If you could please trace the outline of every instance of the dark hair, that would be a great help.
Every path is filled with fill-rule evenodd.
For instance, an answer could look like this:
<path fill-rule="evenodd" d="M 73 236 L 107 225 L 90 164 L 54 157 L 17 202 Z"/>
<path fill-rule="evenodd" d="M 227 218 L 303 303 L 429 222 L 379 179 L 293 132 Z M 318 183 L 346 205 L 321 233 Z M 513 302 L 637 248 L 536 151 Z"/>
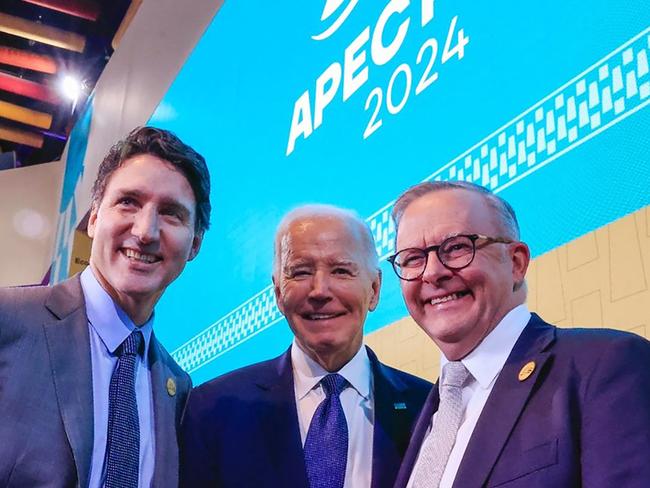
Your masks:
<path fill-rule="evenodd" d="M 461 189 L 481 194 L 487 202 L 494 210 L 507 237 L 518 240 L 520 236 L 520 231 L 517 219 L 514 210 L 510 204 L 485 187 L 473 183 L 462 181 L 428 181 L 413 186 L 400 195 L 393 207 L 392 214 L 396 229 L 398 229 L 401 218 L 406 209 L 412 202 L 429 193 L 447 189 Z"/>
<path fill-rule="evenodd" d="M 110 176 L 127 160 L 137 155 L 148 154 L 155 156 L 170 163 L 186 177 L 193 191 L 196 201 L 196 212 L 195 229 L 197 233 L 202 233 L 209 228 L 209 223 L 211 207 L 210 200 L 210 175 L 204 158 L 192 148 L 184 143 L 173 133 L 165 130 L 152 127 L 138 127 L 130 132 L 127 137 L 113 145 L 99 167 L 97 176 L 92 189 L 92 205 L 99 205 L 103 197 Z"/>

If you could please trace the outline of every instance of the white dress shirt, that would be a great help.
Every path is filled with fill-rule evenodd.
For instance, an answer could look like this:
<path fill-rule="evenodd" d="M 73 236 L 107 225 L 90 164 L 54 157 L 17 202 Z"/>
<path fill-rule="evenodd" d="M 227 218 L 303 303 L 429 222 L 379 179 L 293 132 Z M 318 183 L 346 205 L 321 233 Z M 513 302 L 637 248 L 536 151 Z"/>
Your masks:
<path fill-rule="evenodd" d="M 471 353 L 461 360 L 471 375 L 462 390 L 462 397 L 464 412 L 454 446 L 451 452 L 440 483 L 440 488 L 451 488 L 453 484 L 461 462 L 474 429 L 486 402 L 501 371 L 516 342 L 530 319 L 531 315 L 525 305 L 520 305 L 511 310 Z M 441 375 L 445 365 L 449 362 L 443 354 L 441 358 Z M 412 488 L 413 476 L 417 467 L 417 460 L 407 487 Z"/>
<path fill-rule="evenodd" d="M 372 472 L 372 457 L 374 413 L 373 377 L 366 349 L 363 345 L 354 357 L 337 372 L 346 379 L 349 384 L 339 395 L 348 426 L 349 440 L 344 488 L 370 488 Z M 304 445 L 310 424 L 316 409 L 326 396 L 319 381 L 329 373 L 312 359 L 294 341 L 291 350 L 295 394 L 301 438 Z"/>

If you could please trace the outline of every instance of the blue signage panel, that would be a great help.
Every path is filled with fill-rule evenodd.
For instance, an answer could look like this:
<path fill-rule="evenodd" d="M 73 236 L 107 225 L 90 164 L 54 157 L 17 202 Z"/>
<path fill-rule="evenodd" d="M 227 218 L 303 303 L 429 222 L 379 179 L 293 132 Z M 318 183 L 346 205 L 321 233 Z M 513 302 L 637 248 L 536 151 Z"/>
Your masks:
<path fill-rule="evenodd" d="M 406 187 L 428 178 L 474 181 L 504 195 L 519 213 L 524 238 L 537 256 L 650 203 L 650 111 L 646 110 L 650 99 L 650 7 L 646 0 L 620 2 L 588 1 L 481 2 L 438 0 L 329 0 L 302 2 L 225 2 L 150 121 L 174 131 L 207 156 L 213 179 L 213 216 L 200 255 L 172 285 L 157 308 L 157 333 L 198 383 L 231 369 L 276 355 L 288 346 L 292 335 L 275 305 L 271 283 L 273 231 L 284 213 L 302 203 L 321 202 L 352 208 L 366 218 L 375 236 L 385 275 L 380 306 L 365 325 L 368 333 L 406 315 L 396 280 L 384 259 L 393 251 L 394 229 L 389 218 L 392 202 Z"/>

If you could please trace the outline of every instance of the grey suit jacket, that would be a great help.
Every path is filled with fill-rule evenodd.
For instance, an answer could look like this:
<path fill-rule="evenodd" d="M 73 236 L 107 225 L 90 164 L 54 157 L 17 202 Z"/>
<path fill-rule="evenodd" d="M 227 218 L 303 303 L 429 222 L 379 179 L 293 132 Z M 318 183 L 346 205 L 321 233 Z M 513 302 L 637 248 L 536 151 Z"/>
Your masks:
<path fill-rule="evenodd" d="M 91 358 L 88 326 L 83 296 L 78 276 L 53 287 L 40 287 L 0 289 L 0 487 L 9 487 L 88 487 L 93 440 L 93 404 Z M 153 335 L 149 352 L 154 403 L 155 453 L 154 487 L 176 487 L 178 483 L 178 444 L 177 431 L 191 386 L 190 378 L 173 360 Z M 169 377 L 176 383 L 176 392 L 172 396 L 168 391 L 167 384 Z"/>

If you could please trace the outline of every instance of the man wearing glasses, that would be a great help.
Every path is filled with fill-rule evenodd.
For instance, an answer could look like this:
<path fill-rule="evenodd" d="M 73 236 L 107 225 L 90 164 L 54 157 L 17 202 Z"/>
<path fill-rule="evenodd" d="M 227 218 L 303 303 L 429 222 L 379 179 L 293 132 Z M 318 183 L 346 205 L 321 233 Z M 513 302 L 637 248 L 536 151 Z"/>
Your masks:
<path fill-rule="evenodd" d="M 517 220 L 511 205 L 481 186 L 462 182 L 426 182 L 409 189 L 396 202 L 393 213 L 397 231 L 396 254 L 389 258 L 398 277 L 409 313 L 441 350 L 441 379 L 431 393 L 418 420 L 396 483 L 396 488 L 501 486 L 510 488 L 553 487 L 650 487 L 650 342 L 631 333 L 602 329 L 558 329 L 527 310 L 525 276 L 530 258 L 528 246 L 520 240 Z"/>

